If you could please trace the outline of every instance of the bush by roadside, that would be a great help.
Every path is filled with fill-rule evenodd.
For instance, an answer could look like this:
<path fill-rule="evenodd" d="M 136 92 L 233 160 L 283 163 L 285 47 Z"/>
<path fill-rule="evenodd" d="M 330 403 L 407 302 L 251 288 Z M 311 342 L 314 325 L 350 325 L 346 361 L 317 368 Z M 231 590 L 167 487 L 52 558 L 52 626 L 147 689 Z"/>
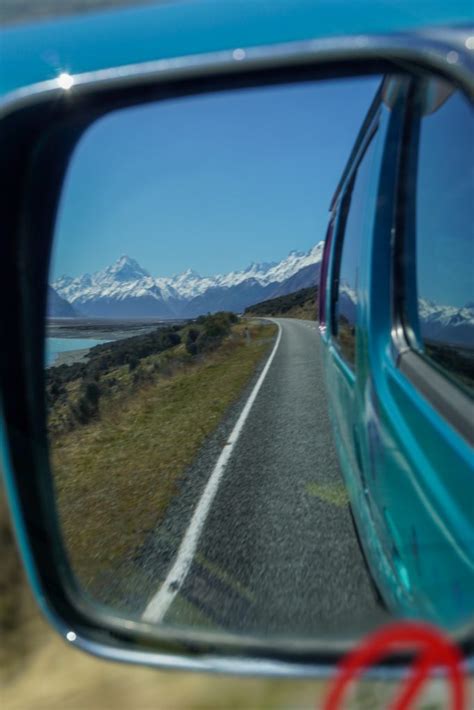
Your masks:
<path fill-rule="evenodd" d="M 136 387 L 158 376 L 166 376 L 183 362 L 183 355 L 193 357 L 211 352 L 220 346 L 238 320 L 235 314 L 226 311 L 199 317 L 191 324 L 160 327 L 151 332 L 95 346 L 90 351 L 86 361 L 49 368 L 46 372 L 46 396 L 49 412 L 49 431 L 53 434 L 71 431 L 99 417 L 103 399 L 121 391 L 126 393 L 132 385 Z"/>

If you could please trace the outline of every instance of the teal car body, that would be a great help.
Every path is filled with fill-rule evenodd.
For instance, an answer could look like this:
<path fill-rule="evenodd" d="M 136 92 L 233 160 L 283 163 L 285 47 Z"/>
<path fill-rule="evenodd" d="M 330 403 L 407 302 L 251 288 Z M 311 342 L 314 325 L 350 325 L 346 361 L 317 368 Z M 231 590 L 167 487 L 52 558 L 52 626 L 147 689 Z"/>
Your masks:
<path fill-rule="evenodd" d="M 465 25 L 473 21 L 473 9 L 469 0 L 458 0 L 448 3 L 438 0 L 375 2 L 371 0 L 360 0 L 356 3 L 343 0 L 177 0 L 153 5 L 119 10 L 98 12 L 4 29 L 1 34 L 0 91 L 6 93 L 34 83 L 54 78 L 61 72 L 75 74 L 111 67 L 231 49 L 280 44 L 316 38 L 364 34 L 384 34 Z"/>
<path fill-rule="evenodd" d="M 410 260 L 406 254 L 416 234 L 408 234 L 400 248 L 405 274 L 397 273 L 397 244 L 409 227 L 397 218 L 412 198 L 400 192 L 401 177 L 417 162 L 409 110 L 411 93 L 417 83 L 411 78 L 387 78 L 381 87 L 363 125 L 333 201 L 330 226 L 325 246 L 319 315 L 331 415 L 340 461 L 360 539 L 375 581 L 388 606 L 404 616 L 426 619 L 447 627 L 468 621 L 474 609 L 474 472 L 472 442 L 473 437 L 474 327 L 471 319 L 469 329 L 471 396 L 460 389 L 432 360 L 410 343 L 403 333 L 405 327 L 396 313 L 402 301 L 408 313 L 416 313 L 416 288 L 409 292 L 407 283 L 416 283 L 416 255 Z M 358 254 L 353 254 L 355 278 L 351 297 L 344 283 L 342 252 L 345 238 L 357 240 Z M 407 354 L 422 368 L 427 385 L 403 364 Z M 466 175 L 457 175 L 459 181 L 469 180 L 471 195 L 474 184 L 466 163 Z M 339 308 L 349 316 L 338 315 L 338 300 L 346 298 L 346 305 Z M 431 106 L 426 116 L 444 108 L 441 99 L 435 111 Z M 443 101 L 456 100 L 456 91 Z M 455 407 L 463 411 L 461 419 Z"/>

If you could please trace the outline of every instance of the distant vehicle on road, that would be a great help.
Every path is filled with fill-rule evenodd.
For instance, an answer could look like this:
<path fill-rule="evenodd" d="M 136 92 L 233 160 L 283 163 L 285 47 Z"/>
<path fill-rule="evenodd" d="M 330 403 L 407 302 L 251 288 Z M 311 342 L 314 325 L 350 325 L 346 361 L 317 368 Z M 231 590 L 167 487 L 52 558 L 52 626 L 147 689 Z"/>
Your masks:
<path fill-rule="evenodd" d="M 399 76 L 384 79 L 361 129 L 333 199 L 321 270 L 319 318 L 324 354 L 324 364 L 337 450 L 349 493 L 354 518 L 369 566 L 385 601 L 404 615 L 427 618 L 442 625 L 461 623 L 472 614 L 474 606 L 474 500 L 469 491 L 474 479 L 472 450 L 474 413 L 474 314 L 473 245 L 474 125 L 472 104 L 459 90 L 435 78 Z"/>

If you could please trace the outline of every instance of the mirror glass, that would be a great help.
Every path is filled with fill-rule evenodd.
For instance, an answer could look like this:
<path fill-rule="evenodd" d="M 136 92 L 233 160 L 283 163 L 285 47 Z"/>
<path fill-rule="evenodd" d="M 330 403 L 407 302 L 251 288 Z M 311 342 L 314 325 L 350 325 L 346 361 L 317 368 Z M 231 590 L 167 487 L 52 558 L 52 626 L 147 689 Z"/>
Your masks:
<path fill-rule="evenodd" d="M 88 597 L 127 618 L 180 627 L 311 639 L 357 635 L 398 616 L 421 618 L 452 628 L 470 619 L 474 605 L 474 480 L 465 420 L 474 384 L 473 202 L 472 108 L 460 91 L 432 77 L 403 75 L 308 81 L 200 95 L 124 108 L 101 117 L 84 132 L 71 156 L 58 211 L 49 280 L 45 361 L 50 460 L 64 545 L 77 582 Z M 396 320 L 405 347 L 437 395 L 402 368 L 392 335 Z M 454 393 L 454 414 L 443 407 L 445 392 Z"/>

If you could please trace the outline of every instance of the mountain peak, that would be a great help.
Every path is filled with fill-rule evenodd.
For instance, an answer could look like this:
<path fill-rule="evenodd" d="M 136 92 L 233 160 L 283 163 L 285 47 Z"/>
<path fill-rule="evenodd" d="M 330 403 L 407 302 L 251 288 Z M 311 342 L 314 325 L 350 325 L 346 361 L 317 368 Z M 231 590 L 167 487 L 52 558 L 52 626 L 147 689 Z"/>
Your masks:
<path fill-rule="evenodd" d="M 189 268 L 183 272 L 180 276 L 182 278 L 201 278 L 200 274 L 193 269 Z"/>
<path fill-rule="evenodd" d="M 123 254 L 117 259 L 115 263 L 119 264 L 128 263 L 137 263 L 136 260 L 132 259 L 132 258 L 125 254 Z"/>
<path fill-rule="evenodd" d="M 324 248 L 324 241 L 320 241 L 313 247 L 309 250 L 308 255 L 315 256 L 313 257 L 321 256 Z"/>
<path fill-rule="evenodd" d="M 105 269 L 104 273 L 108 276 L 112 276 L 115 280 L 124 282 L 129 281 L 135 281 L 151 275 L 134 259 L 126 255 L 122 255 L 115 261 L 113 265 Z"/>
<path fill-rule="evenodd" d="M 259 272 L 263 273 L 266 272 L 277 264 L 279 262 L 253 262 L 245 269 L 244 269 L 243 273 Z"/>
<path fill-rule="evenodd" d="M 141 268 L 137 261 L 129 256 L 124 254 L 119 257 L 114 263 L 111 267 L 123 268 L 123 266 L 129 266 L 135 268 Z"/>

